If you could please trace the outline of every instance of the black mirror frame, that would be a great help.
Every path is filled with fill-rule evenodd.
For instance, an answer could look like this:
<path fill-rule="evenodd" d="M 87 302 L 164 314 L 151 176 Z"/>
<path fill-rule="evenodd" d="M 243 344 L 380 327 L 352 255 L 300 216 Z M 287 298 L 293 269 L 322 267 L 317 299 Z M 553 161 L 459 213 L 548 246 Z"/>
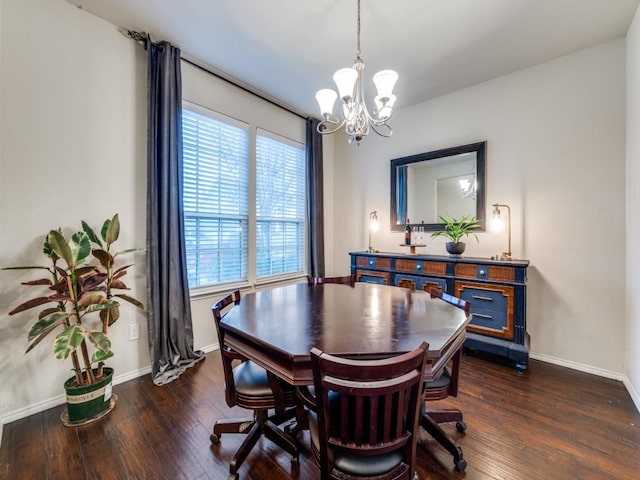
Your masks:
<path fill-rule="evenodd" d="M 476 216 L 478 223 L 478 231 L 485 231 L 485 201 L 486 197 L 485 193 L 486 187 L 485 179 L 486 171 L 486 141 L 475 143 L 398 158 L 391 160 L 391 180 L 390 190 L 391 194 L 390 205 L 390 227 L 391 231 L 403 231 L 406 225 L 397 223 L 398 218 L 397 213 L 397 167 L 399 166 L 461 154 L 475 152 L 476 154 L 476 170 L 477 180 L 476 203 Z M 440 223 L 435 223 L 421 224 L 411 224 L 412 227 L 417 226 L 423 226 L 426 231 L 435 231 L 444 228 L 444 224 Z"/>

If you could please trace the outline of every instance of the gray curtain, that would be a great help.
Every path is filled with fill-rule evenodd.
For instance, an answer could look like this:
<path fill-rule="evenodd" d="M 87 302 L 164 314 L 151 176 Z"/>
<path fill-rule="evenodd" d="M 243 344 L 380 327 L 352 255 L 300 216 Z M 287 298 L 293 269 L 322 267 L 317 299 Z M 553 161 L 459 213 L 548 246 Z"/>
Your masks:
<path fill-rule="evenodd" d="M 180 50 L 167 42 L 153 43 L 147 37 L 148 69 L 147 208 L 147 239 L 146 244 L 147 266 L 147 311 L 153 382 L 158 386 L 173 381 L 188 368 L 205 358 L 202 352 L 194 351 L 191 312 L 186 270 L 186 258 L 183 232 L 182 193 L 182 150 Z"/>
<path fill-rule="evenodd" d="M 314 277 L 325 277 L 324 240 L 323 161 L 322 135 L 317 132 L 318 120 L 309 118 L 306 122 L 306 150 L 308 194 L 307 203 L 309 250 L 310 270 L 309 274 Z"/>

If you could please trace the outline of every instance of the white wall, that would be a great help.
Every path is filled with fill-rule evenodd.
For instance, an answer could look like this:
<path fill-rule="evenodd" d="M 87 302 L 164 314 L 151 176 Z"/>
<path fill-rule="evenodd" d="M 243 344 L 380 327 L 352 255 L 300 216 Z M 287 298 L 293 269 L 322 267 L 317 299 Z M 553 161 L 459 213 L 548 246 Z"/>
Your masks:
<path fill-rule="evenodd" d="M 626 256 L 627 260 L 626 281 L 626 303 L 627 307 L 626 340 L 626 371 L 631 384 L 626 387 L 632 391 L 636 404 L 640 407 L 640 287 L 636 274 L 640 266 L 640 246 L 638 240 L 640 236 L 640 219 L 638 215 L 640 208 L 640 138 L 638 134 L 640 130 L 640 12 L 639 8 L 627 34 L 627 90 L 626 195 Z"/>
<path fill-rule="evenodd" d="M 50 229 L 61 227 L 67 232 L 80 228 L 81 218 L 96 226 L 115 213 L 120 213 L 121 226 L 120 249 L 145 246 L 146 149 L 146 54 L 141 47 L 120 34 L 115 27 L 84 12 L 61 0 L 4 0 L 1 6 L 1 75 L 2 95 L 0 107 L 0 266 L 46 264 L 41 252 L 42 239 Z M 61 400 L 63 380 L 71 376 L 71 363 L 56 360 L 51 353 L 51 339 L 43 342 L 26 355 L 27 335 L 38 309 L 11 317 L 6 314 L 12 307 L 33 296 L 37 289 L 30 292 L 18 282 L 38 277 L 33 273 L 0 271 L 0 418 L 27 407 L 43 408 L 52 397 Z M 121 319 L 110 330 L 115 356 L 110 363 L 118 376 L 147 367 L 149 363 L 145 315 L 133 307 L 123 306 Z M 134 297 L 145 300 L 144 254 L 129 258 L 136 263 L 126 278 Z M 140 323 L 141 340 L 128 341 L 128 323 Z"/>
<path fill-rule="evenodd" d="M 348 272 L 349 251 L 366 249 L 368 211 L 377 210 L 382 229 L 374 237 L 374 247 L 384 251 L 401 252 L 402 233 L 383 228 L 389 224 L 389 159 L 453 146 L 487 140 L 487 211 L 492 203 L 506 203 L 512 208 L 512 250 L 515 257 L 531 260 L 528 276 L 528 326 L 534 354 L 620 374 L 624 371 L 625 318 L 624 299 L 625 257 L 624 253 L 625 125 L 625 41 L 619 39 L 396 112 L 391 122 L 395 132 L 389 140 L 370 135 L 358 147 L 338 138 L 335 144 L 335 264 L 341 272 Z M 488 257 L 507 249 L 505 234 L 483 233 L 478 244 L 469 238 L 465 255 Z M 422 252 L 445 255 L 443 239 L 435 239 Z M 351 209 L 337 207 L 350 204 Z"/>

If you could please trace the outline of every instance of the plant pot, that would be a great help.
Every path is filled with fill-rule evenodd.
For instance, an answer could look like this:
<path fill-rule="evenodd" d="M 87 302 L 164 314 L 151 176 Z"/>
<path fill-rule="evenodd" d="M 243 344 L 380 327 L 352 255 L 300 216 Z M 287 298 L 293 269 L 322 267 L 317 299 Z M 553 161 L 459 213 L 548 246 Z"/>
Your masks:
<path fill-rule="evenodd" d="M 90 385 L 85 385 L 75 386 L 76 378 L 74 376 L 66 380 L 64 384 L 67 400 L 66 410 L 62 412 L 61 419 L 65 425 L 75 426 L 95 421 L 108 414 L 114 408 L 117 397 L 112 394 L 112 384 L 113 368 L 104 367 L 103 371 L 104 375 L 102 379 Z"/>
<path fill-rule="evenodd" d="M 453 257 L 459 257 L 464 252 L 466 245 L 464 242 L 447 242 L 446 245 L 447 252 Z"/>

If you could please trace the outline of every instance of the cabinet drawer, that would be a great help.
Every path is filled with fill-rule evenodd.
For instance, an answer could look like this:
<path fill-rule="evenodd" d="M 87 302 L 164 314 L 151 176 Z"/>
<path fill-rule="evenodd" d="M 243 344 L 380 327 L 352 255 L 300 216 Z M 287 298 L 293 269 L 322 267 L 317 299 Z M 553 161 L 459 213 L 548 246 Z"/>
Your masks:
<path fill-rule="evenodd" d="M 461 278 L 510 282 L 515 282 L 515 268 L 506 266 L 482 265 L 460 263 L 455 265 L 454 269 L 456 277 Z"/>
<path fill-rule="evenodd" d="M 412 290 L 423 290 L 429 292 L 434 288 L 442 292 L 446 292 L 446 280 L 444 279 L 431 277 L 417 276 L 401 274 L 396 274 L 394 281 L 395 286 L 409 288 Z"/>
<path fill-rule="evenodd" d="M 468 331 L 510 340 L 514 338 L 514 288 L 510 286 L 490 285 L 478 283 L 455 282 L 455 295 L 471 303 L 470 311 L 472 315 L 472 319 L 467 329 Z"/>
<path fill-rule="evenodd" d="M 360 256 L 356 256 L 356 266 L 366 268 L 375 268 L 389 270 L 390 268 L 391 260 L 388 258 L 383 258 Z"/>
<path fill-rule="evenodd" d="M 388 285 L 390 284 L 390 273 L 386 272 L 373 271 L 365 270 L 356 270 L 356 281 L 359 282 L 374 283 Z"/>

